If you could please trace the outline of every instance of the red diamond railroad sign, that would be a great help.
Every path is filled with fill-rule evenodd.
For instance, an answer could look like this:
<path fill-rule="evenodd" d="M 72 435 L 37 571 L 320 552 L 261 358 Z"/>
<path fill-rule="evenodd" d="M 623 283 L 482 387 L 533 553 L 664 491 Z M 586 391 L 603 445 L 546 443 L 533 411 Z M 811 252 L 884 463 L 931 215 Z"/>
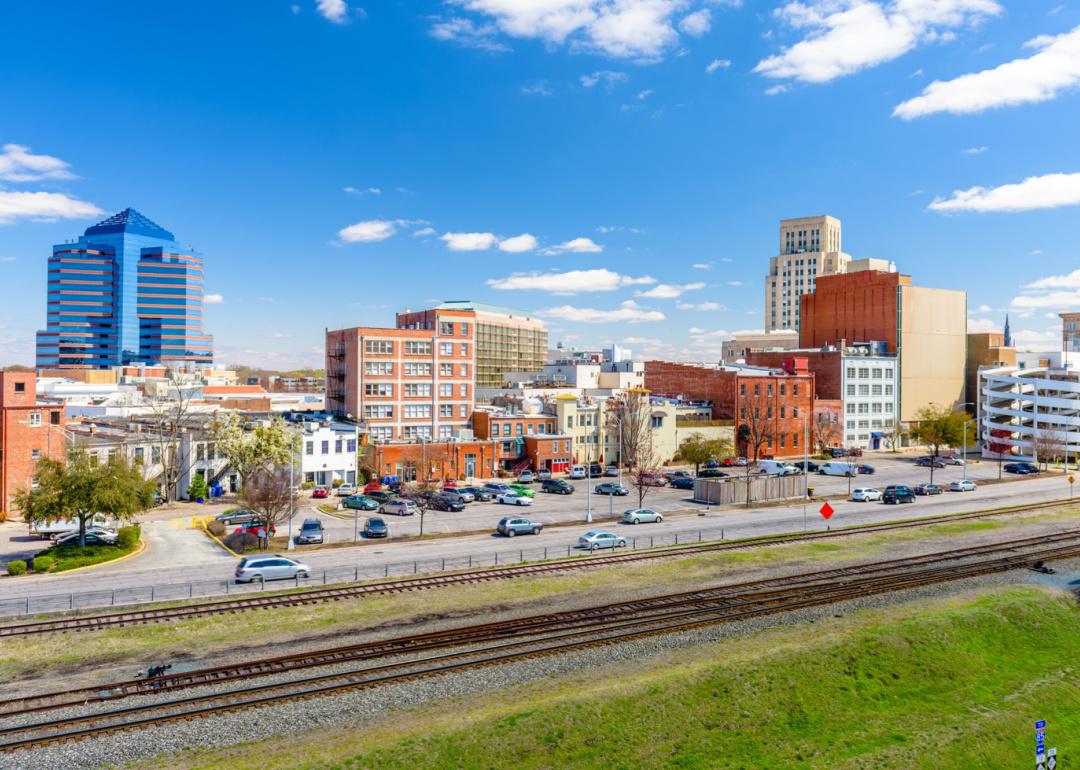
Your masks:
<path fill-rule="evenodd" d="M 825 502 L 818 511 L 827 521 L 833 514 L 835 510 L 830 506 L 828 502 Z"/>

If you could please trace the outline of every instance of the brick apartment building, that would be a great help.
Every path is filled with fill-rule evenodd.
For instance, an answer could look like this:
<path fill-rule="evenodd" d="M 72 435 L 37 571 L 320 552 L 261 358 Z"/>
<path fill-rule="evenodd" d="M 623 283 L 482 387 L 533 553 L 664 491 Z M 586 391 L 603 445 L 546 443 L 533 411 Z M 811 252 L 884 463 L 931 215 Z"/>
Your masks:
<path fill-rule="evenodd" d="M 556 415 L 497 412 L 481 409 L 473 412 L 473 430 L 475 438 L 480 439 L 522 437 L 538 434 L 556 434 Z"/>
<path fill-rule="evenodd" d="M 326 332 L 327 410 L 338 416 L 360 420 L 368 427 L 370 439 L 376 443 L 444 439 L 460 436 L 468 429 L 475 401 L 475 324 L 470 313 L 462 311 L 439 310 L 432 329 L 399 329 L 356 327 Z"/>
<path fill-rule="evenodd" d="M 65 454 L 65 419 L 63 403 L 39 403 L 36 393 L 36 375 L 32 372 L 0 372 L 0 511 L 13 512 L 12 498 L 16 492 L 34 484 L 36 463 L 43 457 L 62 459 Z"/>
<path fill-rule="evenodd" d="M 805 358 L 791 357 L 788 370 L 744 367 L 727 369 L 649 360 L 645 366 L 645 387 L 654 394 L 691 401 L 711 401 L 713 420 L 735 420 L 736 449 L 741 455 L 747 451 L 746 429 L 753 422 L 764 437 L 759 454 L 780 457 L 802 456 L 803 452 L 803 436 L 815 407 L 815 375 L 808 370 Z"/>

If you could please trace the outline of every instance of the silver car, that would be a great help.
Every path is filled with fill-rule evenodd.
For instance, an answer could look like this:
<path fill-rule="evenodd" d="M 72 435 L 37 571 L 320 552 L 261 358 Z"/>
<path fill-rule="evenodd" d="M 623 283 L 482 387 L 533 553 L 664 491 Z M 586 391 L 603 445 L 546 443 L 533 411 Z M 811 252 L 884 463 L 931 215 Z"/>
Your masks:
<path fill-rule="evenodd" d="M 311 566 L 282 555 L 264 555 L 243 558 L 237 566 L 234 574 L 237 583 L 280 579 L 307 578 L 311 573 Z"/>
<path fill-rule="evenodd" d="M 657 523 L 661 523 L 663 519 L 662 515 L 658 512 L 651 509 L 641 508 L 627 509 L 622 516 L 622 522 L 636 525 L 644 522 Z"/>
<path fill-rule="evenodd" d="M 602 548 L 610 548 L 625 547 L 627 544 L 626 538 L 617 535 L 613 533 L 601 530 L 593 530 L 579 537 L 578 546 L 592 551 Z"/>
<path fill-rule="evenodd" d="M 417 514 L 419 509 L 416 503 L 411 500 L 403 499 L 395 499 L 386 502 L 381 505 L 379 509 L 379 513 L 403 516 L 409 516 Z"/>

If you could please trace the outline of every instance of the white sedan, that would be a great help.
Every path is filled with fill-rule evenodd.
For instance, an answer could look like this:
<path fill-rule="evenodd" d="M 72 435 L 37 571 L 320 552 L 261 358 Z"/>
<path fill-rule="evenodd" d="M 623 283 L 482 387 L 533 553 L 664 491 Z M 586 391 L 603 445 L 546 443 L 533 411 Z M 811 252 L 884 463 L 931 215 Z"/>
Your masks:
<path fill-rule="evenodd" d="M 950 491 L 960 491 L 958 492 L 973 491 L 976 489 L 976 485 L 974 481 L 968 480 L 960 480 L 950 483 L 949 488 Z"/>
<path fill-rule="evenodd" d="M 527 506 L 532 504 L 532 498 L 509 491 L 497 496 L 496 501 L 501 504 L 507 504 L 521 506 Z"/>
<path fill-rule="evenodd" d="M 852 501 L 861 502 L 865 502 L 878 501 L 882 499 L 882 492 L 876 488 L 858 488 L 852 491 L 851 497 Z"/>
<path fill-rule="evenodd" d="M 593 530 L 579 537 L 578 546 L 591 551 L 601 548 L 611 548 L 624 547 L 628 544 L 626 538 L 607 531 L 599 530 Z"/>

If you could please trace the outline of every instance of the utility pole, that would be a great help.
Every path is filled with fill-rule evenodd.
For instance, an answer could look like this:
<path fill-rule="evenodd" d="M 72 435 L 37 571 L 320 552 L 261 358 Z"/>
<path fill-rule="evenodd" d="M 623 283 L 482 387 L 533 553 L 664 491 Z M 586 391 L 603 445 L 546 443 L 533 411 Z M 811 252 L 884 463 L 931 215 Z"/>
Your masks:
<path fill-rule="evenodd" d="M 287 550 L 291 551 L 295 548 L 292 532 L 292 526 L 294 514 L 295 500 L 296 492 L 295 494 L 294 474 L 295 458 L 297 450 L 295 446 L 290 454 L 289 502 L 288 539 L 287 546 Z M 299 439 L 300 435 L 299 430 L 296 435 Z M 300 440 L 302 446 L 302 437 Z"/>

